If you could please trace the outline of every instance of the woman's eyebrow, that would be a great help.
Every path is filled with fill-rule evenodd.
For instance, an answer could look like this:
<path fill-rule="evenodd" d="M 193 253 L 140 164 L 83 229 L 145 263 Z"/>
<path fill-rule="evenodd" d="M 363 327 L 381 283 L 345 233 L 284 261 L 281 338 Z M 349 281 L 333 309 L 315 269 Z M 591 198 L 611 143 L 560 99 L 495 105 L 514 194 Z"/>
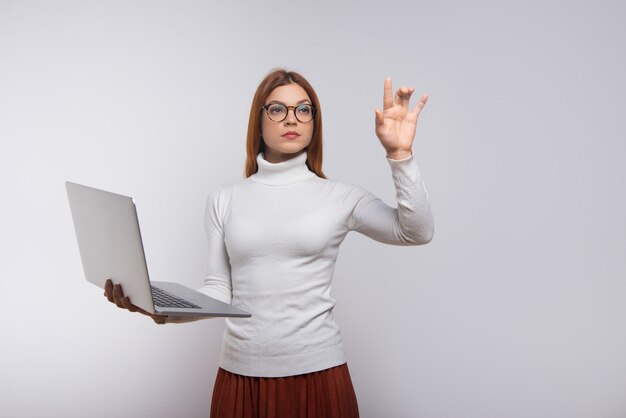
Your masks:
<path fill-rule="evenodd" d="M 310 104 L 310 100 L 308 99 L 304 99 L 299 101 L 298 100 L 297 104 L 302 104 L 300 103 L 309 102 Z M 277 100 L 273 100 L 269 102 L 272 103 L 277 103 L 281 104 L 286 105 L 285 103 Z"/>

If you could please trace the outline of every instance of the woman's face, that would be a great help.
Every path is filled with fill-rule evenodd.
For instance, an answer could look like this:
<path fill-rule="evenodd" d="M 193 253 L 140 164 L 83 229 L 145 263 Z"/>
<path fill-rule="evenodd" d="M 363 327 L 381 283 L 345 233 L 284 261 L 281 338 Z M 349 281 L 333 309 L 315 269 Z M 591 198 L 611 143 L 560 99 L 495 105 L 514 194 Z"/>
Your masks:
<path fill-rule="evenodd" d="M 302 123 L 296 118 L 294 113 L 295 109 L 288 109 L 287 117 L 280 122 L 273 121 L 269 118 L 265 109 L 262 112 L 261 123 L 262 137 L 265 144 L 265 158 L 268 162 L 275 163 L 285 161 L 301 154 L 310 143 L 312 138 L 314 122 L 313 120 L 306 123 Z M 269 95 L 264 104 L 279 103 L 288 106 L 297 106 L 304 103 L 313 104 L 306 92 L 300 85 L 293 83 L 286 85 L 277 87 Z M 296 133 L 292 135 L 286 135 L 289 133 Z"/>

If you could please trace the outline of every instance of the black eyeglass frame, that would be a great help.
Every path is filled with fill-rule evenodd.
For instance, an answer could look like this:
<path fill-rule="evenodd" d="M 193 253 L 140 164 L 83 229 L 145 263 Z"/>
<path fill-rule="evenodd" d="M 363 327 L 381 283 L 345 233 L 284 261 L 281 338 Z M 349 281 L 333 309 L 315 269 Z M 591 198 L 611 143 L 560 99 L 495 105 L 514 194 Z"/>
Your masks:
<path fill-rule="evenodd" d="M 308 123 L 314 120 L 317 109 L 313 104 L 303 103 L 296 106 L 287 106 L 281 103 L 268 103 L 270 104 L 263 105 L 260 110 L 265 109 L 267 115 L 270 120 L 274 122 L 281 122 L 285 120 L 288 116 L 289 110 L 292 109 L 295 117 L 300 123 Z M 277 105 L 285 107 L 287 110 L 283 119 L 279 120 L 275 120 L 270 116 L 269 111 L 269 107 L 273 105 Z M 304 122 L 298 118 L 296 109 L 301 106 L 307 106 L 311 108 L 312 114 L 311 120 Z"/>

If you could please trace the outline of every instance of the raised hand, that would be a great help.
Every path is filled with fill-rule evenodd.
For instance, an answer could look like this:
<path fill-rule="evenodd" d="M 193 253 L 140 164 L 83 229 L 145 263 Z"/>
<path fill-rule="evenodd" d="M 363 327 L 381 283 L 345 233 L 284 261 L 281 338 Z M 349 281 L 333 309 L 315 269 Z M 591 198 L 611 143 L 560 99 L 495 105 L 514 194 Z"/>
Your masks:
<path fill-rule="evenodd" d="M 411 155 L 412 145 L 415 136 L 418 117 L 428 98 L 428 94 L 424 94 L 411 112 L 409 108 L 410 97 L 414 91 L 414 87 L 401 87 L 392 97 L 392 82 L 390 78 L 386 78 L 384 84 L 383 111 L 375 110 L 376 127 L 375 128 L 376 134 L 387 153 L 387 157 L 394 159 L 403 159 Z"/>

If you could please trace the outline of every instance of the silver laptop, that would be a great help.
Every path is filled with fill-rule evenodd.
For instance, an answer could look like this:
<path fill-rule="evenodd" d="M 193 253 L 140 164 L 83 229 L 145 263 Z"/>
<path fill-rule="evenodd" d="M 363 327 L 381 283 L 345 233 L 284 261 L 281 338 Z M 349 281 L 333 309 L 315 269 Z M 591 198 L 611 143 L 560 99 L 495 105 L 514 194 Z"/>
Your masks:
<path fill-rule="evenodd" d="M 164 315 L 183 316 L 251 317 L 249 313 L 192 289 L 173 282 L 150 282 L 139 226 L 136 209 L 133 198 L 70 182 L 65 183 L 85 276 L 88 281 L 104 289 L 106 278 L 122 285 L 124 295 L 129 297 L 132 303 L 149 312 Z"/>

